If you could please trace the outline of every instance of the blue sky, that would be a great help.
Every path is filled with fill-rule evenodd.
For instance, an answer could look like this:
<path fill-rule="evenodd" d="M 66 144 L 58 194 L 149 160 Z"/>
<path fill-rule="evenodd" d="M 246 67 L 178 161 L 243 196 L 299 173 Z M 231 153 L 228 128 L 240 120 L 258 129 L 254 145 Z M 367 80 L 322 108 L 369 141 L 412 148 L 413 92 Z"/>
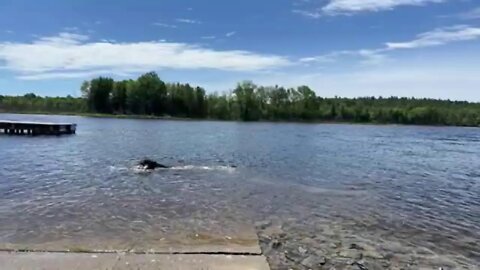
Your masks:
<path fill-rule="evenodd" d="M 145 71 L 157 71 L 164 81 L 187 82 L 205 87 L 209 91 L 229 91 L 241 80 L 252 80 L 257 84 L 293 86 L 308 84 L 321 96 L 411 96 L 480 101 L 480 1 L 474 0 L 253 0 L 232 1 L 218 0 L 201 1 L 197 0 L 84 0 L 80 1 L 58 0 L 0 0 L 0 94 L 14 95 L 34 92 L 43 95 L 80 95 L 79 87 L 82 81 L 100 75 L 108 75 L 117 79 L 134 78 Z"/>

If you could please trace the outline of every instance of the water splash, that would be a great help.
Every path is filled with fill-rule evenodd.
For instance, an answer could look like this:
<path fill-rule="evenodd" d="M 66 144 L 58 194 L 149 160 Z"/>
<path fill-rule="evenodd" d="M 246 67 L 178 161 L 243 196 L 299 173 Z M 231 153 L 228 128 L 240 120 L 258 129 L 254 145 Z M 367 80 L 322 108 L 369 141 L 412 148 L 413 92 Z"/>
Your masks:
<path fill-rule="evenodd" d="M 215 166 L 203 166 L 189 165 L 186 165 L 182 166 L 176 166 L 169 168 L 172 170 L 197 170 L 216 171 L 222 171 L 233 172 L 237 169 L 235 167 L 229 166 L 219 166 L 221 165 Z"/>
<path fill-rule="evenodd" d="M 236 169 L 236 167 L 230 166 L 223 166 L 219 165 L 215 166 L 210 166 L 190 165 L 184 165 L 180 166 L 175 166 L 168 168 L 160 168 L 153 170 L 145 170 L 144 167 L 140 166 L 134 166 L 132 169 L 133 172 L 138 173 L 149 173 L 155 171 L 166 171 L 170 170 L 177 171 L 224 171 L 230 173 L 234 172 Z M 119 168 L 114 168 L 117 170 L 122 170 Z"/>
<path fill-rule="evenodd" d="M 110 167 L 109 165 L 109 169 L 111 173 L 116 172 L 124 172 L 129 170 L 129 168 L 127 167 L 123 167 L 111 165 Z"/>

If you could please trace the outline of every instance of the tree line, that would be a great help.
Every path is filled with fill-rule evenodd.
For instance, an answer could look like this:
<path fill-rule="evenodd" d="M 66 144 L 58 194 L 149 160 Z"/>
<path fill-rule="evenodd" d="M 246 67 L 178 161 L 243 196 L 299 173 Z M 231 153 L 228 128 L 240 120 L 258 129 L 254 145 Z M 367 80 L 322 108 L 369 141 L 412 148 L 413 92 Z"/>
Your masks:
<path fill-rule="evenodd" d="M 207 105 L 206 101 L 207 97 L 205 90 L 200 87 L 193 87 L 188 84 L 172 83 L 164 83 L 155 72 L 150 72 L 140 76 L 137 80 L 132 80 L 114 81 L 113 79 L 105 77 L 99 77 L 83 83 L 81 87 L 82 96 L 86 101 L 87 109 L 92 112 L 111 114 L 126 114 L 145 115 L 186 117 L 191 118 L 207 118 Z"/>
<path fill-rule="evenodd" d="M 260 86 L 248 81 L 239 83 L 233 90 L 222 93 L 207 93 L 204 88 L 178 83 L 167 83 L 161 80 L 155 72 L 149 72 L 134 80 L 117 81 L 107 77 L 99 77 L 83 83 L 81 87 L 82 97 L 41 97 L 31 94 L 20 96 L 0 96 L 0 112 L 94 113 L 108 114 L 165 116 L 206 119 L 253 121 L 313 121 L 402 124 L 431 125 L 480 126 L 480 103 L 473 103 L 458 101 L 391 97 L 387 98 L 377 97 L 347 98 L 325 98 L 318 96 L 309 86 L 300 86 L 296 88 L 287 88 L 279 86 Z"/>

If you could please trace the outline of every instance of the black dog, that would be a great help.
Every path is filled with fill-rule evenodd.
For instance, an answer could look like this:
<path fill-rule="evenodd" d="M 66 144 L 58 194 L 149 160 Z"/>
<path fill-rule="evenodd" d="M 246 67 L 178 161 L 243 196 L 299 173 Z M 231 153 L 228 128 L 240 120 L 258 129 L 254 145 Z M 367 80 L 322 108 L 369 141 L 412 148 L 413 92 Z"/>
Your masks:
<path fill-rule="evenodd" d="M 154 170 L 158 168 L 169 168 L 168 166 L 158 163 L 155 161 L 148 159 L 144 159 L 138 163 L 138 167 L 139 166 L 146 170 Z"/>

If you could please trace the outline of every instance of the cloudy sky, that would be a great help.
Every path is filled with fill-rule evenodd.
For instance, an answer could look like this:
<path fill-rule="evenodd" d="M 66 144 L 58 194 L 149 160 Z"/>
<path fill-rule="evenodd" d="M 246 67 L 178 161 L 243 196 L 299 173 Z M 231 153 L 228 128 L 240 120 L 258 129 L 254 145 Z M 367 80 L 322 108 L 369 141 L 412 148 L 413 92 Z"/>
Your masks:
<path fill-rule="evenodd" d="M 157 71 L 163 80 L 188 82 L 205 87 L 209 91 L 226 91 L 242 80 L 252 80 L 259 84 L 293 86 L 308 84 L 321 96 L 412 96 L 480 101 L 480 1 L 476 0 L 245 0 L 239 1 L 205 0 L 0 0 L 0 94 L 21 94 L 33 92 L 43 95 L 78 95 L 81 81 L 100 75 L 112 76 L 117 79 L 133 78 L 144 72 Z"/>

